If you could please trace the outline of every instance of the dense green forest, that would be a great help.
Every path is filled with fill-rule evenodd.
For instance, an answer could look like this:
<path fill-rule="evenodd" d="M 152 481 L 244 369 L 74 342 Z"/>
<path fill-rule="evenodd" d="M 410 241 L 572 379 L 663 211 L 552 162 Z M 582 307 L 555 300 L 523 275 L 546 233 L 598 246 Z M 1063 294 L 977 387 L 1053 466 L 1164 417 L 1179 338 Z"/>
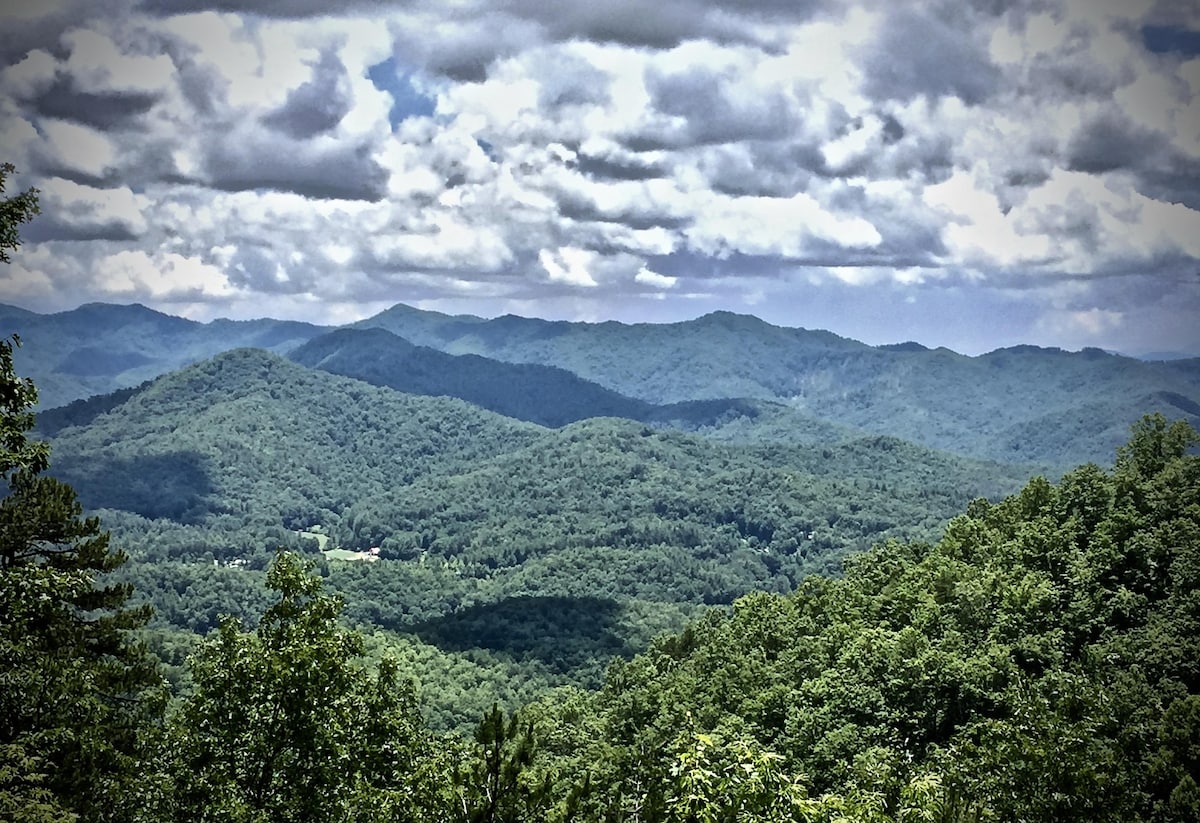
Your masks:
<path fill-rule="evenodd" d="M 846 434 L 819 444 L 746 446 L 617 418 L 587 419 L 556 430 L 517 422 L 455 399 L 415 396 L 302 367 L 263 350 L 231 351 L 130 391 L 65 408 L 37 424 L 51 438 L 56 458 L 50 473 L 75 487 L 87 509 L 98 513 L 132 560 L 119 573 L 155 611 L 155 649 L 176 667 L 172 679 L 186 688 L 182 665 L 191 635 L 212 630 L 226 613 L 252 624 L 267 601 L 264 570 L 279 546 L 313 556 L 331 589 L 345 596 L 347 617 L 407 657 L 432 696 L 426 715 L 435 728 L 465 728 L 497 698 L 509 709 L 557 685 L 598 686 L 611 656 L 630 657 L 661 631 L 677 631 L 706 605 L 726 605 L 751 590 L 790 591 L 810 572 L 837 572 L 842 558 L 884 539 L 929 539 L 974 496 L 998 497 L 1018 487 L 1024 473 L 1014 467 L 964 459 L 884 437 Z M 336 560 L 374 550 L 380 560 L 369 563 Z"/>
<path fill-rule="evenodd" d="M 1190 450 L 1200 439 L 1189 425 L 1155 416 L 1139 422 L 1111 472 L 1086 464 L 1053 483 L 1039 477 L 1002 502 L 973 501 L 933 542 L 889 540 L 847 563 L 844 577 L 810 576 L 791 594 L 757 593 L 698 617 L 680 633 L 660 637 L 644 652 L 610 667 L 596 692 L 565 686 L 514 712 L 488 711 L 469 738 L 433 732 L 422 719 L 419 696 L 387 642 L 344 623 L 344 602 L 299 554 L 282 552 L 270 562 L 263 612 L 253 627 L 225 617 L 184 662 L 191 688 L 172 701 L 161 668 L 144 647 L 148 608 L 129 606 L 132 587 L 109 577 L 124 559 L 64 483 L 47 475 L 47 447 L 27 437 L 35 388 L 15 375 L 7 341 L 1 347 L 0 467 L 10 491 L 0 504 L 0 702 L 0 817 L 16 820 L 247 821 L 445 820 L 449 821 L 1196 820 L 1200 806 L 1200 459 Z"/>

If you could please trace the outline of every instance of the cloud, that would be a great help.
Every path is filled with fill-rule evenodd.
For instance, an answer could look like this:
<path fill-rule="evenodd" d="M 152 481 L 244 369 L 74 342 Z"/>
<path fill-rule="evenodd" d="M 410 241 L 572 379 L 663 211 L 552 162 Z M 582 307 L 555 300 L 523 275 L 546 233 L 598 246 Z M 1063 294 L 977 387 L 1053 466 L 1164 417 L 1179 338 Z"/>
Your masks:
<path fill-rule="evenodd" d="M 95 283 L 107 293 L 132 301 L 162 301 L 173 302 L 230 297 L 236 290 L 222 271 L 197 259 L 172 253 L 151 254 L 141 250 L 126 250 L 102 257 L 96 262 Z"/>
<path fill-rule="evenodd" d="M 137 121 L 151 109 L 157 101 L 157 97 L 149 93 L 131 93 L 115 92 L 93 93 L 81 92 L 69 81 L 58 80 L 32 103 L 38 114 L 51 118 L 62 119 L 105 130 L 136 127 Z"/>
<path fill-rule="evenodd" d="M 1067 148 L 1067 169 L 1095 174 L 1139 167 L 1147 156 L 1161 152 L 1167 139 L 1163 134 L 1138 125 L 1129 118 L 1112 111 L 1103 111 L 1083 125 L 1071 140 Z"/>
<path fill-rule="evenodd" d="M 595 255 L 584 249 L 572 247 L 565 247 L 554 251 L 544 249 L 539 252 L 538 258 L 550 281 L 560 282 L 571 286 L 594 287 L 598 285 L 588 269 L 590 264 L 594 261 Z"/>
<path fill-rule="evenodd" d="M 305 140 L 333 130 L 349 112 L 352 104 L 351 94 L 342 64 L 332 52 L 326 50 L 313 68 L 313 78 L 290 91 L 284 103 L 278 108 L 261 118 L 265 124 L 296 140 Z"/>
<path fill-rule="evenodd" d="M 112 137 L 103 131 L 66 120 L 54 118 L 40 118 L 36 126 L 45 139 L 33 148 L 36 164 L 41 171 L 84 180 L 99 181 L 112 176 L 115 171 L 118 154 L 118 145 Z"/>
<path fill-rule="evenodd" d="M 577 316 L 677 317 L 720 306 L 761 311 L 807 301 L 836 310 L 855 329 L 853 293 L 882 324 L 884 298 L 913 307 L 901 316 L 927 323 L 933 306 L 962 308 L 951 295 L 979 294 L 1045 341 L 1131 338 L 1148 317 L 1176 341 L 1144 348 L 1176 348 L 1189 333 L 1176 315 L 1195 304 L 1183 282 L 1200 268 L 1200 64 L 1179 16 L 1151 0 L 1050 0 L 1010 3 L 925 1 L 900 7 L 817 0 L 542 2 L 325 2 L 321 0 L 50 0 L 14 9 L 0 54 L 0 141 L 32 185 L 42 188 L 46 214 L 29 226 L 21 263 L 27 300 L 156 299 L 198 315 L 254 312 L 238 302 L 264 299 L 317 322 L 326 306 L 345 316 L 400 300 L 483 311 L 521 310 Z M 1032 302 L 1058 294 L 1053 322 Z"/>
<path fill-rule="evenodd" d="M 635 281 L 652 287 L 658 289 L 668 289 L 674 286 L 678 282 L 678 278 L 657 273 L 645 267 L 641 267 L 635 276 Z"/>
<path fill-rule="evenodd" d="M 372 148 L 367 144 L 354 145 L 330 141 L 307 142 L 269 138 L 257 129 L 246 127 L 205 148 L 203 164 L 205 181 L 214 188 L 230 191 L 262 189 L 293 192 L 315 198 L 375 200 L 384 196 L 387 184 L 387 173 L 372 156 Z"/>
<path fill-rule="evenodd" d="M 151 203 L 147 197 L 135 195 L 129 188 L 100 189 L 55 177 L 42 185 L 39 197 L 42 215 L 34 219 L 23 233 L 25 241 L 35 243 L 51 240 L 90 240 L 135 241 L 146 233 L 148 224 L 143 212 Z"/>

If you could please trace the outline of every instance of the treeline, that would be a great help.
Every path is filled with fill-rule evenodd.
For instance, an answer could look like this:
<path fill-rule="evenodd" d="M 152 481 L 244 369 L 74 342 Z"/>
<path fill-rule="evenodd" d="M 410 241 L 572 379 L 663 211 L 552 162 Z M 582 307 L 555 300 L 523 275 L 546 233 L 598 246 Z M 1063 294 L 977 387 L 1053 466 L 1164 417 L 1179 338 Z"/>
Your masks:
<path fill-rule="evenodd" d="M 46 446 L 28 439 L 35 389 L 13 373 L 10 344 L 0 342 L 0 468 L 8 487 L 0 511 L 0 819 L 27 821 L 471 821 L 980 821 L 984 820 L 1193 821 L 1200 816 L 1200 469 L 1195 430 L 1157 415 L 1141 421 L 1110 472 L 1087 464 L 1053 483 L 1038 477 L 1003 502 L 974 501 L 933 543 L 888 541 L 849 563 L 844 578 L 809 577 L 792 594 L 752 594 L 609 668 L 598 691 L 562 688 L 511 714 L 490 710 L 469 739 L 432 732 L 421 716 L 419 695 L 385 641 L 346 626 L 343 602 L 301 556 L 282 552 L 269 565 L 263 611 L 252 627 L 228 616 L 194 650 L 170 649 L 190 684 L 187 696 L 171 701 L 162 668 L 134 633 L 150 619 L 148 608 L 129 605 L 132 587 L 109 576 L 123 561 L 95 519 L 86 519 L 71 487 L 47 475 Z M 474 635 L 487 628 L 487 611 L 457 616 Z M 568 605 L 603 617 L 604 602 Z M 453 625 L 426 626 L 431 634 L 455 635 Z"/>

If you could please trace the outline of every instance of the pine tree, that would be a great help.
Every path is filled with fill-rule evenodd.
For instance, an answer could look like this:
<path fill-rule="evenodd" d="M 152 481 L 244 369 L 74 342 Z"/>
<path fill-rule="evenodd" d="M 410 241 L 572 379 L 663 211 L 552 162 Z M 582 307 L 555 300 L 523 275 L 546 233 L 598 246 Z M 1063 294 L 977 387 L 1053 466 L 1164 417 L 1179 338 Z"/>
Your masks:
<path fill-rule="evenodd" d="M 162 685 L 157 666 L 131 638 L 130 630 L 143 626 L 151 615 L 148 607 L 127 607 L 131 587 L 103 579 L 126 560 L 123 553 L 112 550 L 97 518 L 85 518 L 73 488 L 44 474 L 50 462 L 47 444 L 28 440 L 38 393 L 31 380 L 17 376 L 12 359 L 16 336 L 0 340 L 0 480 L 6 488 L 0 503 L 0 764 L 0 820 L 121 820 L 126 781 L 136 767 L 139 740 L 147 721 L 162 709 L 154 687 Z M 36 200 L 12 208 L 14 197 L 0 203 L 0 245 L 12 249 L 17 247 L 15 225 L 36 213 Z M 33 198 L 32 190 L 18 197 Z"/>

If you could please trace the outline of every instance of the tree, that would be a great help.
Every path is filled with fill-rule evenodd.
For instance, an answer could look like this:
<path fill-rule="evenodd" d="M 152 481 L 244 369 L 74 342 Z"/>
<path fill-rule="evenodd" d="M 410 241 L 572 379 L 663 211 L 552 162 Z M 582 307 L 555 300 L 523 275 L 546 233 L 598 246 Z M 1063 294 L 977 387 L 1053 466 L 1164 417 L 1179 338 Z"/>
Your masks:
<path fill-rule="evenodd" d="M 512 823 L 543 818 L 550 799 L 550 782 L 547 774 L 540 783 L 533 783 L 530 771 L 537 749 L 532 721 L 524 721 L 515 713 L 506 718 L 498 705 L 493 704 L 491 710 L 482 717 L 475 731 L 473 757 L 459 767 L 456 778 L 459 793 L 456 814 L 462 823 Z"/>
<path fill-rule="evenodd" d="M 28 439 L 38 392 L 30 380 L 16 375 L 12 353 L 19 340 L 15 337 L 0 340 L 0 476 L 7 490 L 0 502 L 0 763 L 0 815 L 31 820 L 115 820 L 123 815 L 126 781 L 134 772 L 146 722 L 162 710 L 155 688 L 162 683 L 156 666 L 129 634 L 149 620 L 149 607 L 127 607 L 131 587 L 97 580 L 123 564 L 125 555 L 112 549 L 96 518 L 85 518 L 73 488 L 43 474 L 50 462 L 48 445 Z M 18 247 L 17 226 L 37 213 L 36 190 L 0 202 L 0 260 L 10 260 L 4 250 Z M 6 163 L 0 167 L 0 189 L 13 168 Z"/>
<path fill-rule="evenodd" d="M 173 785 L 164 817 L 184 821 L 261 821 L 265 823 L 430 819 L 419 810 L 432 795 L 417 757 L 426 744 L 412 686 L 399 682 L 395 666 L 385 660 L 374 677 L 356 662 L 363 650 L 362 635 L 340 626 L 341 598 L 323 593 L 321 579 L 296 555 L 282 551 L 271 565 L 267 583 L 280 597 L 265 613 L 255 632 L 244 631 L 236 619 L 228 617 L 191 662 L 196 691 L 175 717 L 168 734 L 167 767 Z"/>
<path fill-rule="evenodd" d="M 8 252 L 16 250 L 20 245 L 19 226 L 27 222 L 40 213 L 37 189 L 32 188 L 12 197 L 0 199 L 0 262 L 7 263 L 11 262 Z M 17 173 L 15 167 L 10 163 L 2 163 L 0 167 L 0 194 L 4 193 L 7 176 Z"/>

